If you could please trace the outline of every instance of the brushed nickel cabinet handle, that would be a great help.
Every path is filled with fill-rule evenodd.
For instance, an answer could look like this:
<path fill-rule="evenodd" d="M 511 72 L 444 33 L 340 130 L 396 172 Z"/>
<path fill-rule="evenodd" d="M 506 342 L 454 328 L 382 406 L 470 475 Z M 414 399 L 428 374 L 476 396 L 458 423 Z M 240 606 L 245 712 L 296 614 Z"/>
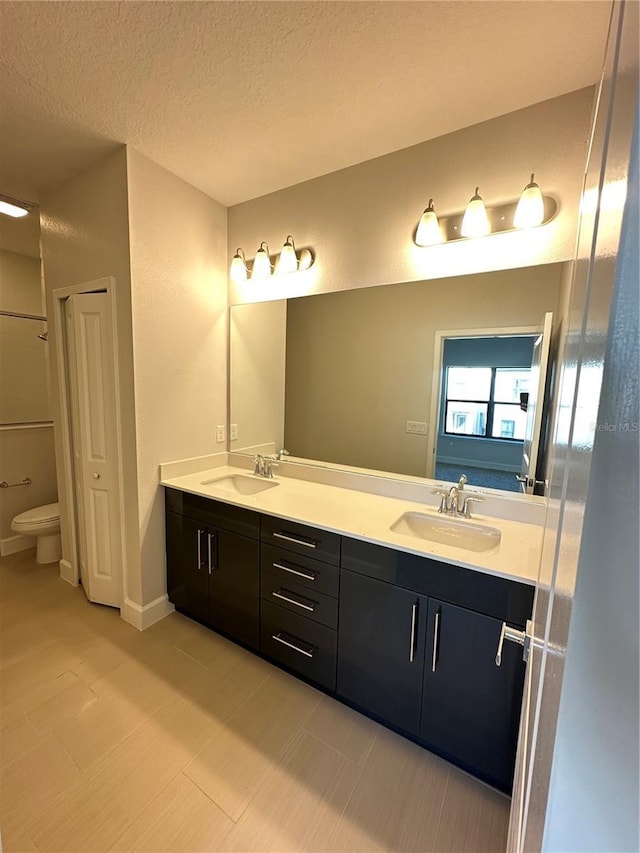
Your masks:
<path fill-rule="evenodd" d="M 208 569 L 210 576 L 213 568 L 212 563 L 212 538 L 213 534 L 209 533 L 208 536 Z"/>
<path fill-rule="evenodd" d="M 313 549 L 317 548 L 317 543 L 293 537 L 281 532 L 273 532 L 273 537 L 287 541 L 296 544 Z"/>
<path fill-rule="evenodd" d="M 308 604 L 289 596 L 293 595 L 287 591 L 282 589 L 272 593 L 272 596 L 306 610 L 310 612 L 314 612 L 317 602 L 311 602 Z M 287 592 L 289 594 L 284 596 L 283 592 Z"/>
<path fill-rule="evenodd" d="M 277 568 L 310 581 L 316 581 L 316 575 L 303 572 L 281 563 L 273 562 L 273 567 Z"/>
<path fill-rule="evenodd" d="M 418 609 L 418 602 L 415 602 L 412 607 L 411 627 L 410 638 L 410 654 L 409 658 L 410 662 L 414 662 L 415 650 L 415 637 L 416 621 Z"/>
<path fill-rule="evenodd" d="M 281 644 L 309 658 L 313 658 L 314 651 L 314 647 L 310 646 L 309 650 L 306 650 L 291 642 L 290 642 L 282 637 L 281 633 L 277 633 L 272 635 L 272 639 Z"/>
<path fill-rule="evenodd" d="M 197 568 L 199 571 L 202 567 L 201 542 L 201 536 L 204 531 L 198 528 L 197 533 Z"/>
<path fill-rule="evenodd" d="M 432 656 L 432 672 L 436 673 L 437 663 L 437 659 L 439 639 L 440 617 L 440 611 L 438 610 L 435 615 L 434 622 L 434 634 Z"/>

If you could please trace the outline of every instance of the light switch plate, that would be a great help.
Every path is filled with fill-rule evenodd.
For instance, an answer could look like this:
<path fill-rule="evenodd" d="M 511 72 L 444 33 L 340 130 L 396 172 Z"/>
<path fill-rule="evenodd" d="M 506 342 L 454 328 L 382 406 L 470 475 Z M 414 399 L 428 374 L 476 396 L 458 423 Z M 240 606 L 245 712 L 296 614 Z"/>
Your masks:
<path fill-rule="evenodd" d="M 423 435 L 427 435 L 427 423 L 424 422 L 406 421 L 406 433 Z"/>
<path fill-rule="evenodd" d="M 216 425 L 216 442 L 221 443 L 225 441 L 225 425 Z"/>
<path fill-rule="evenodd" d="M 230 440 L 232 441 L 237 440 L 238 436 L 238 425 L 236 424 L 231 424 L 230 427 Z"/>

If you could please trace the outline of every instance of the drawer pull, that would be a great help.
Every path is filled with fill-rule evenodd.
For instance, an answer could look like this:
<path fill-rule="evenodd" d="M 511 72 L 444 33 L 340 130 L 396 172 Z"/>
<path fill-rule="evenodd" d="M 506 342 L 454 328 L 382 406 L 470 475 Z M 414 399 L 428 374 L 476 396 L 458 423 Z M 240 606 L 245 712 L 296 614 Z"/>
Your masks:
<path fill-rule="evenodd" d="M 316 581 L 316 575 L 303 572 L 281 563 L 273 562 L 273 567 L 303 578 L 310 581 Z"/>
<path fill-rule="evenodd" d="M 309 649 L 307 650 L 285 639 L 280 632 L 277 634 L 273 634 L 272 639 L 285 646 L 309 658 L 313 658 L 314 650 L 314 646 L 309 646 Z"/>
<path fill-rule="evenodd" d="M 295 538 L 286 534 L 282 532 L 273 532 L 273 537 L 287 541 L 295 544 L 304 546 L 313 549 L 317 548 L 317 543 L 311 540 L 306 540 L 299 538 Z"/>
<path fill-rule="evenodd" d="M 312 602 L 311 600 L 305 599 L 301 601 L 291 597 L 292 593 L 288 593 L 288 595 L 284 595 L 282 589 L 272 593 L 272 596 L 308 611 L 314 612 L 317 602 Z M 307 601 L 310 603 L 303 603 Z"/>

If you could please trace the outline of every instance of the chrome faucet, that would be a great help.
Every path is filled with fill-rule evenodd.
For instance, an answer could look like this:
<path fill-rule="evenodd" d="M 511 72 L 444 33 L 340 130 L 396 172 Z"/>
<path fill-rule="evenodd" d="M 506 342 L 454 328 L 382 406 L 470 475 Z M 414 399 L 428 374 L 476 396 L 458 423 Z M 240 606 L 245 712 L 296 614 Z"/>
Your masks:
<path fill-rule="evenodd" d="M 458 517 L 471 518 L 470 509 L 470 504 L 482 502 L 483 498 L 474 497 L 472 496 L 464 497 L 462 494 L 464 487 L 468 480 L 465 474 L 462 474 L 459 479 L 458 484 L 451 486 L 448 490 L 438 489 L 434 489 L 432 493 L 440 496 L 441 500 L 438 512 L 442 514 L 449 514 Z"/>
<path fill-rule="evenodd" d="M 254 465 L 253 474 L 259 476 L 271 479 L 273 478 L 273 468 L 278 467 L 278 463 L 272 458 L 266 458 L 259 454 L 256 454 L 253 459 Z"/>

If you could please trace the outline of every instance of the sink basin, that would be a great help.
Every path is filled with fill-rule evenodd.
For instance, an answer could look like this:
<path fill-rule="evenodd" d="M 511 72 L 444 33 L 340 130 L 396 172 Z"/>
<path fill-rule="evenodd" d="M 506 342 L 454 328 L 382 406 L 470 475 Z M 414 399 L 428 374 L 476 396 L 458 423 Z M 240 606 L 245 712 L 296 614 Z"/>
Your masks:
<path fill-rule="evenodd" d="M 393 532 L 445 545 L 476 552 L 485 552 L 495 547 L 500 543 L 501 533 L 499 529 L 463 519 L 450 518 L 419 512 L 406 512 L 393 523 L 390 528 Z"/>
<path fill-rule="evenodd" d="M 246 495 L 254 495 L 272 489 L 280 484 L 276 481 L 245 475 L 234 474 L 203 481 L 201 485 L 210 485 L 220 490 L 235 494 Z"/>

